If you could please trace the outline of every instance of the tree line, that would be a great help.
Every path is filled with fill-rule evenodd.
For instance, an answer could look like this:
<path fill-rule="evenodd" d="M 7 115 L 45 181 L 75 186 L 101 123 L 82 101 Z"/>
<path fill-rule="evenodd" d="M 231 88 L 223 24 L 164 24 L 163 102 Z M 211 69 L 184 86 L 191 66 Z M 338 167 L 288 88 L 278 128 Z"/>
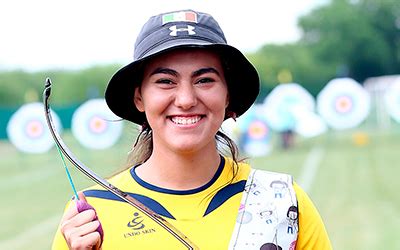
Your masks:
<path fill-rule="evenodd" d="M 337 77 L 351 77 L 361 83 L 368 77 L 400 73 L 400 4 L 398 0 L 332 0 L 327 3 L 314 9 L 299 19 L 298 24 L 302 34 L 298 41 L 291 43 L 278 45 L 274 44 L 266 44 L 253 53 L 246 54 L 259 71 L 262 87 L 259 102 L 279 83 L 294 82 L 301 84 L 315 96 L 330 79 Z M 113 73 L 122 65 L 99 65 L 79 70 L 49 70 L 41 72 L 27 72 L 19 70 L 0 72 L 0 106 L 16 106 L 27 102 L 40 100 L 45 78 L 50 76 L 57 85 L 52 94 L 53 103 L 57 105 L 65 105 L 73 103 L 80 103 L 90 98 L 101 97 L 108 82 Z"/>

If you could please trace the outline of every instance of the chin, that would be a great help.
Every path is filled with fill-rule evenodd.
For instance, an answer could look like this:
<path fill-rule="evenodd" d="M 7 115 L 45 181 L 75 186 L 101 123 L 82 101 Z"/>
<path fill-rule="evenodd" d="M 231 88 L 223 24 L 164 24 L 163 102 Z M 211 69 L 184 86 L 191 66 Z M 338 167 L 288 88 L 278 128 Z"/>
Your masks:
<path fill-rule="evenodd" d="M 197 142 L 195 143 L 187 143 L 187 141 L 179 143 L 179 141 L 176 141 L 171 147 L 173 151 L 179 154 L 194 154 L 197 152 L 199 152 L 205 149 L 207 146 L 201 144 Z M 208 145 L 210 144 L 205 144 Z"/>
<path fill-rule="evenodd" d="M 181 154 L 189 154 L 194 153 L 199 150 L 198 146 L 196 145 L 177 145 L 173 147 L 173 151 L 174 151 Z"/>

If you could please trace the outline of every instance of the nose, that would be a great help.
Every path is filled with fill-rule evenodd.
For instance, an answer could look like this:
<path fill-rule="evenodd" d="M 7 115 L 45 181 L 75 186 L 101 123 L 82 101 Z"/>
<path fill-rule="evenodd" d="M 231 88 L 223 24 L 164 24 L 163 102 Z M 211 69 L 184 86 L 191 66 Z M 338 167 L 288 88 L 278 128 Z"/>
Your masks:
<path fill-rule="evenodd" d="M 189 109 L 197 104 L 197 96 L 195 88 L 196 87 L 191 84 L 180 84 L 178 88 L 176 90 L 175 101 L 175 105 L 183 109 Z"/>

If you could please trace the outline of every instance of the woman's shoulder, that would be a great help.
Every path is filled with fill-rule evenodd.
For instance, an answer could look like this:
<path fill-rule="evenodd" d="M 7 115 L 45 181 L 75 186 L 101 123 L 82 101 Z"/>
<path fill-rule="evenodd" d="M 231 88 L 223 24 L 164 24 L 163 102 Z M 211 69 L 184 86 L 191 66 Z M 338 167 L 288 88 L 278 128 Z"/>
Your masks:
<path fill-rule="evenodd" d="M 256 176 L 262 179 L 266 179 L 265 178 L 273 180 L 283 180 L 289 184 L 294 186 L 295 184 L 292 175 L 291 175 L 287 173 L 270 171 L 252 166 L 250 162 L 243 160 L 237 162 L 237 165 L 235 165 L 233 160 L 229 157 L 224 157 L 225 161 L 225 168 L 229 172 L 232 167 L 235 169 L 235 173 L 236 179 L 247 179 L 251 176 Z M 297 184 L 297 186 L 293 188 L 298 188 L 300 189 Z"/>

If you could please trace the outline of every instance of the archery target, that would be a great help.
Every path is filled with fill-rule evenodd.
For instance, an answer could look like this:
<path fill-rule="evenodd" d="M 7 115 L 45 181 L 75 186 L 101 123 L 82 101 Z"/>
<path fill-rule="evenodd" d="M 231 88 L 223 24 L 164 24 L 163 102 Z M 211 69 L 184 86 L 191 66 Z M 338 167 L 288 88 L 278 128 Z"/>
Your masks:
<path fill-rule="evenodd" d="M 263 111 L 268 123 L 272 129 L 280 132 L 287 130 L 293 130 L 298 122 L 295 113 L 299 106 L 300 108 L 308 110 L 312 113 L 315 109 L 315 101 L 312 95 L 305 89 L 300 85 L 296 83 L 286 83 L 276 86 L 267 96 L 264 101 L 263 106 L 264 111 Z"/>
<path fill-rule="evenodd" d="M 7 126 L 7 135 L 12 144 L 16 146 L 20 151 L 30 153 L 41 153 L 46 152 L 53 147 L 54 141 L 47 126 L 44 110 L 44 105 L 38 101 L 21 106 L 11 117 Z M 52 110 L 51 113 L 54 124 L 57 130 L 61 132 L 62 126 L 59 118 Z"/>
<path fill-rule="evenodd" d="M 271 136 L 270 129 L 267 122 L 264 117 L 262 111 L 263 110 L 261 105 L 254 105 L 244 114 L 238 118 L 238 126 L 241 132 L 239 147 L 248 155 L 254 157 L 267 155 L 272 149 L 271 142 Z"/>
<path fill-rule="evenodd" d="M 94 99 L 84 102 L 74 113 L 72 119 L 71 130 L 76 139 L 83 145 L 88 148 L 95 149 L 104 149 L 114 145 L 122 134 L 123 125 L 119 118 L 110 111 L 104 99 Z"/>
<path fill-rule="evenodd" d="M 367 91 L 356 81 L 350 78 L 338 78 L 330 81 L 317 96 L 317 111 L 330 127 L 340 130 L 341 129 L 346 129 L 355 127 L 361 124 L 368 116 L 370 109 L 370 97 Z"/>
<path fill-rule="evenodd" d="M 400 123 L 400 80 L 398 80 L 392 84 L 391 85 L 385 92 L 384 99 L 385 106 L 387 111 L 392 118 L 397 122 Z"/>

